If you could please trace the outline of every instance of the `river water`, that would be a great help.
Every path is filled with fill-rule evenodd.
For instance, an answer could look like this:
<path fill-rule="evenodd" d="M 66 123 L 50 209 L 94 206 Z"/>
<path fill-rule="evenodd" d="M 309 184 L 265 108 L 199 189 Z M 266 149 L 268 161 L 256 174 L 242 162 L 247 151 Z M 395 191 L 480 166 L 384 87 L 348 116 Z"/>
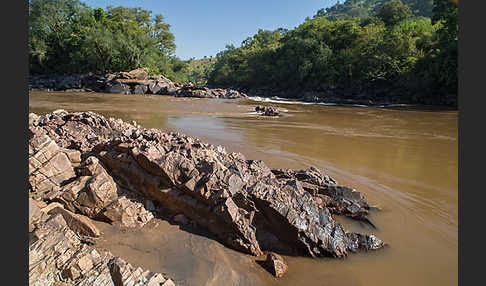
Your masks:
<path fill-rule="evenodd" d="M 157 220 L 141 230 L 124 231 L 103 223 L 96 223 L 105 234 L 97 245 L 108 249 L 135 265 L 170 274 L 183 285 L 437 285 L 458 285 L 458 113 L 454 111 L 434 111 L 293 104 L 278 103 L 274 105 L 286 110 L 285 116 L 278 118 L 265 118 L 251 113 L 260 102 L 248 99 L 240 100 L 197 99 L 152 95 L 136 96 L 89 93 L 43 92 L 30 92 L 29 97 L 29 111 L 42 114 L 61 108 L 70 111 L 92 111 L 111 117 L 133 120 L 145 127 L 180 132 L 197 137 L 208 143 L 225 146 L 228 151 L 242 152 L 248 159 L 262 159 L 270 168 L 306 168 L 312 165 L 323 170 L 341 183 L 363 192 L 370 204 L 382 208 L 381 212 L 372 213 L 371 220 L 378 227 L 377 231 L 348 219 L 338 219 L 350 230 L 375 234 L 389 244 L 387 248 L 373 252 L 352 254 L 345 259 L 314 259 L 299 257 L 285 257 L 290 268 L 285 276 L 277 280 L 255 262 L 256 258 L 233 251 L 204 236 L 188 232 L 163 220 Z"/>

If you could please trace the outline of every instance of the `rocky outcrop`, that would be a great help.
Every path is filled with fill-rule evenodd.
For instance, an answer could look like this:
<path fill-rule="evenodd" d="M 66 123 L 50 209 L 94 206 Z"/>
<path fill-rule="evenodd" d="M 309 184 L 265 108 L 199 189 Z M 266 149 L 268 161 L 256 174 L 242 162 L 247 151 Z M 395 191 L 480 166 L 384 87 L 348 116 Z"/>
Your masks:
<path fill-rule="evenodd" d="M 161 75 L 149 76 L 147 68 L 140 68 L 127 72 L 110 73 L 105 75 L 96 75 L 92 74 L 84 75 L 71 75 L 67 76 L 61 75 L 39 76 L 31 75 L 29 78 L 29 90 L 64 91 L 69 91 L 100 92 L 122 94 L 149 94 L 172 95 L 180 97 L 219 98 L 231 99 L 245 97 L 246 95 L 236 90 L 215 88 L 211 89 L 207 87 L 196 87 L 191 84 L 183 85 L 175 83 Z"/>
<path fill-rule="evenodd" d="M 311 167 L 307 170 L 276 169 L 272 170 L 276 177 L 284 181 L 295 180 L 300 182 L 304 190 L 313 195 L 322 206 L 327 208 L 333 214 L 345 215 L 353 218 L 365 220 L 369 213 L 370 207 L 362 194 L 354 189 L 344 186 L 338 185 L 334 179 L 321 173 L 318 169 Z"/>
<path fill-rule="evenodd" d="M 76 169 L 76 177 L 67 182 L 60 183 L 46 200 L 55 200 L 61 202 L 71 211 L 80 213 L 95 219 L 113 219 L 117 221 L 124 216 L 115 211 L 123 208 L 119 198 L 127 195 L 153 200 L 165 210 L 177 214 L 181 214 L 191 221 L 208 230 L 229 247 L 249 254 L 260 255 L 267 250 L 287 254 L 344 257 L 350 251 L 379 249 L 385 244 L 375 236 L 348 232 L 330 214 L 344 214 L 354 218 L 366 217 L 368 205 L 361 194 L 355 190 L 337 185 L 335 181 L 313 168 L 306 171 L 280 170 L 270 170 L 262 161 L 248 160 L 240 153 L 229 153 L 224 148 L 204 143 L 197 139 L 177 133 L 165 133 L 155 129 L 149 129 L 89 112 L 73 113 L 58 111 L 37 118 L 33 115 L 29 127 L 36 136 L 49 136 L 59 148 L 74 149 L 81 153 L 82 163 Z M 129 211 L 128 216 L 134 218 L 136 212 Z M 37 189 L 31 187 L 31 192 L 37 193 Z"/>
<path fill-rule="evenodd" d="M 277 107 L 269 106 L 256 106 L 255 109 L 256 112 L 263 116 L 278 116 L 280 115 L 280 111 Z"/>
<path fill-rule="evenodd" d="M 29 144 L 29 181 L 31 197 L 48 202 L 57 202 L 61 204 L 61 208 L 57 208 L 56 213 L 61 213 L 68 223 L 75 223 L 90 236 L 96 236 L 100 234 L 89 225 L 89 218 L 102 220 L 117 225 L 128 227 L 138 227 L 142 226 L 154 217 L 152 213 L 145 209 L 142 199 L 119 187 L 105 168 L 95 156 L 84 157 L 81 163 L 81 154 L 79 150 L 64 148 L 72 147 L 73 141 L 65 137 L 57 142 L 66 147 L 59 147 L 55 141 L 51 139 L 45 129 L 34 126 L 43 122 L 37 122 L 37 117 L 32 114 L 31 137 Z M 92 142 L 89 136 L 82 139 Z M 61 135 L 57 134 L 56 138 L 60 139 Z"/>
<path fill-rule="evenodd" d="M 188 84 L 177 90 L 174 95 L 177 97 L 185 97 L 208 98 L 221 98 L 232 99 L 246 97 L 245 93 L 240 93 L 239 91 L 230 89 L 219 89 L 221 88 L 212 89 L 202 86 L 195 86 L 191 84 Z"/>
<path fill-rule="evenodd" d="M 70 229 L 62 214 L 54 214 L 34 221 L 34 230 L 30 232 L 29 243 L 29 285 L 35 286 L 56 285 L 138 285 L 175 285 L 171 279 L 159 273 L 154 273 L 148 270 L 133 266 L 120 258 L 115 256 L 109 252 L 97 250 L 84 242 L 80 236 Z"/>

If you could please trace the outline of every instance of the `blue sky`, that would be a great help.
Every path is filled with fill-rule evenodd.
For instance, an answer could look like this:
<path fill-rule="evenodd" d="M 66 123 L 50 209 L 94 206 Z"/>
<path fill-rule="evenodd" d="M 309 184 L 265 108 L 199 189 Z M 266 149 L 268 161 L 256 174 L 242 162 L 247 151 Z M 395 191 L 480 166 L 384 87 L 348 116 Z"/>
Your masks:
<path fill-rule="evenodd" d="M 312 17 L 318 9 L 328 7 L 334 4 L 338 0 L 225 0 L 198 1 L 194 0 L 181 0 L 177 1 L 171 0 L 111 0 L 107 1 L 95 0 L 80 0 L 90 6 L 105 8 L 109 6 L 142 7 L 143 9 L 150 10 L 155 14 L 163 14 L 165 22 L 171 25 L 170 31 L 175 35 L 176 55 L 185 60 L 192 57 L 199 58 L 206 56 L 214 56 L 228 44 L 239 46 L 243 40 L 257 32 L 259 28 L 273 30 L 281 27 L 291 29 L 302 23 L 306 17 Z"/>

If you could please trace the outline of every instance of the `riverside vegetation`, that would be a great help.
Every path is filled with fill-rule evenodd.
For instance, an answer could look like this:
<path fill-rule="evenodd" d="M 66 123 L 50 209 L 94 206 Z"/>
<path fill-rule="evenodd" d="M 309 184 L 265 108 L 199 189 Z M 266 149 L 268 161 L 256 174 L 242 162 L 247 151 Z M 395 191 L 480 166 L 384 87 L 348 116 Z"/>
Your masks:
<path fill-rule="evenodd" d="M 103 73 L 125 71 L 147 66 L 150 75 L 161 74 L 175 82 L 205 84 L 216 87 L 230 87 L 244 90 L 250 95 L 291 97 L 311 101 L 329 101 L 358 100 L 365 103 L 383 102 L 392 103 L 408 103 L 457 106 L 457 38 L 458 32 L 457 5 L 447 0 L 407 1 L 393 0 L 349 0 L 326 9 L 319 10 L 315 16 L 292 30 L 278 29 L 274 31 L 260 30 L 253 36 L 243 41 L 240 47 L 228 46 L 214 60 L 197 62 L 181 60 L 174 55 L 175 48 L 174 37 L 162 15 L 152 16 L 151 11 L 138 8 L 112 7 L 93 9 L 76 0 L 31 0 L 29 4 L 29 57 L 31 74 L 58 74 Z"/>
<path fill-rule="evenodd" d="M 262 95 L 277 95 L 283 97 L 306 97 L 310 100 L 320 100 L 328 98 L 345 98 L 399 102 L 445 105 L 455 105 L 457 101 L 457 37 L 458 31 L 457 6 L 447 0 L 421 1 L 404 1 L 409 4 L 416 3 L 413 14 L 410 8 L 399 0 L 385 1 L 369 0 L 365 1 L 349 0 L 343 4 L 319 11 L 312 19 L 308 18 L 305 22 L 292 30 L 278 29 L 274 31 L 259 30 L 257 34 L 244 40 L 239 48 L 230 45 L 217 56 L 218 60 L 207 83 L 216 85 L 244 87 Z"/>

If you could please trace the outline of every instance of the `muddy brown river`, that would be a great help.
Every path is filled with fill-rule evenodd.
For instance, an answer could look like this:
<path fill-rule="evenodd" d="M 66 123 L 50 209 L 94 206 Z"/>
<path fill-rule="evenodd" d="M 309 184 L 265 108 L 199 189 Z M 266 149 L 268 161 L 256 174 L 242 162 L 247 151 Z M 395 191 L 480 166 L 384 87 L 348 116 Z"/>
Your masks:
<path fill-rule="evenodd" d="M 362 107 L 345 107 L 279 103 L 274 105 L 286 110 L 285 116 L 278 118 L 264 118 L 251 113 L 256 105 L 262 104 L 253 100 L 224 100 L 181 98 L 152 95 L 137 96 L 88 93 L 46 92 L 31 92 L 29 96 L 29 111 L 42 114 L 61 108 L 70 111 L 92 111 L 111 117 L 133 120 L 145 127 L 181 132 L 213 144 L 225 146 L 228 151 L 242 152 L 248 159 L 262 159 L 270 168 L 306 168 L 313 164 L 342 183 L 363 192 L 370 204 L 379 206 L 383 211 L 371 213 L 371 220 L 379 229 L 375 230 L 348 219 L 337 219 L 351 230 L 375 234 L 389 244 L 387 248 L 372 252 L 351 254 L 345 259 L 285 257 L 290 268 L 283 278 L 277 279 L 263 269 L 254 257 L 236 252 L 201 234 L 189 232 L 158 218 L 139 230 L 121 230 L 107 224 L 96 222 L 104 234 L 96 246 L 109 250 L 133 264 L 158 272 L 167 273 L 182 285 L 431 285 L 458 285 L 458 113 L 454 111 L 432 111 Z"/>

